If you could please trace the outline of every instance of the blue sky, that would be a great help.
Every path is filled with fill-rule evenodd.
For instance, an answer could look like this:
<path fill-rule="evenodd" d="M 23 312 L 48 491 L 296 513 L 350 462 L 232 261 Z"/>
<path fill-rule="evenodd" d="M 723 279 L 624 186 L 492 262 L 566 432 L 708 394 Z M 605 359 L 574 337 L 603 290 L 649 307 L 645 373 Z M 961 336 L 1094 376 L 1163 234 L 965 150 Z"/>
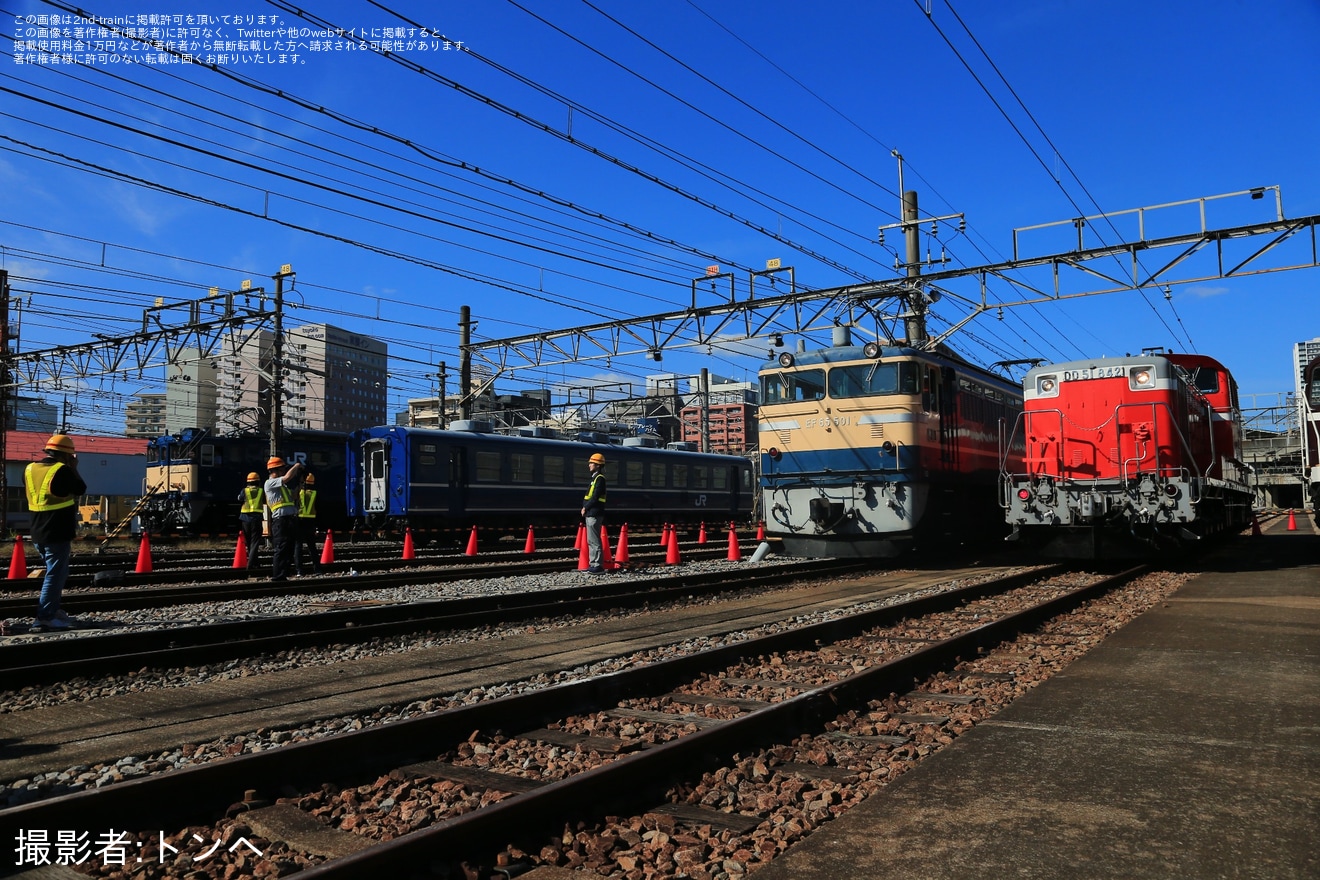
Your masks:
<path fill-rule="evenodd" d="M 967 234 L 945 223 L 940 238 L 953 269 L 1009 260 L 1015 228 L 1278 185 L 1287 217 L 1319 214 L 1320 5 L 1311 0 L 1208 2 L 887 0 L 869 4 L 746 0 L 387 2 L 317 2 L 311 13 L 337 27 L 424 43 L 396 47 L 402 63 L 307 36 L 288 61 L 238 46 L 240 22 L 211 25 L 229 77 L 199 65 L 127 63 L 16 64 L 14 40 L 62 9 L 30 0 L 0 0 L 0 185 L 0 258 L 22 303 L 22 351 L 134 332 L 155 297 L 200 297 L 211 286 L 265 285 L 284 262 L 298 272 L 287 324 L 326 322 L 388 340 L 392 354 L 390 412 L 427 391 L 438 360 L 457 371 L 458 307 L 471 305 L 478 341 L 681 309 L 706 266 L 757 267 L 776 257 L 809 289 L 892 277 L 896 231 L 877 244 L 877 228 L 897 220 L 897 148 L 925 215 L 965 214 Z M 988 312 L 949 339 L 976 362 L 1036 356 L 1056 361 L 1164 346 L 1214 355 L 1231 367 L 1245 395 L 1291 391 L 1291 344 L 1320 335 L 1319 272 L 1313 269 L 1123 293 Z M 635 381 L 659 370 L 751 377 L 759 365 L 762 344 L 667 351 L 662 366 L 640 358 L 563 365 L 500 379 L 499 391 Z M 73 397 L 76 429 L 116 431 L 124 396 L 159 385 L 165 371 L 43 394 Z M 279 5 L 233 0 L 215 6 L 112 3 L 84 7 L 97 16 L 251 16 L 316 29 Z M 1271 220 L 1274 197 L 1214 200 L 1206 207 L 1212 228 Z M 1198 221 L 1194 205 L 1148 214 L 1148 236 L 1191 232 Z M 932 331 L 962 319 L 968 309 L 953 296 L 936 305 Z M 1067 249 L 1067 237 L 1038 232 L 1022 238 L 1030 254 Z M 1129 217 L 1088 244 L 1125 234 Z M 975 296 L 975 284 L 949 282 L 950 291 Z M 990 298 L 1020 297 L 1003 285 Z"/>

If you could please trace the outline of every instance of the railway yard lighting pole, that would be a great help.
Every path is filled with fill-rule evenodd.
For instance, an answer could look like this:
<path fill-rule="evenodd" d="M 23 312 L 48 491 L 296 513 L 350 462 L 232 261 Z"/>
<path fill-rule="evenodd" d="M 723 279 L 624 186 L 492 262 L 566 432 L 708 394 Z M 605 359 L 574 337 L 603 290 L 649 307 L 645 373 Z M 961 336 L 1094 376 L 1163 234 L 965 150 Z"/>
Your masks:
<path fill-rule="evenodd" d="M 282 428 L 284 380 L 283 345 L 283 326 L 282 317 L 283 307 L 284 279 L 295 275 L 290 264 L 283 264 L 273 277 L 275 282 L 275 296 L 273 320 L 273 344 L 271 378 L 272 383 L 269 450 L 271 458 L 277 456 L 279 439 Z"/>

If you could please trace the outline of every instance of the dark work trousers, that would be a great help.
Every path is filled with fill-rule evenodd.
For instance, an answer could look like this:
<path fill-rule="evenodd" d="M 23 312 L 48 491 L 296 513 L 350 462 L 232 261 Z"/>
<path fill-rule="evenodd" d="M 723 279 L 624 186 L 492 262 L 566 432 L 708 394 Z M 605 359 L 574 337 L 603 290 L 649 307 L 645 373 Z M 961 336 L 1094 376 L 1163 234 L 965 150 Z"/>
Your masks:
<path fill-rule="evenodd" d="M 273 559 L 272 578 L 277 579 L 287 579 L 292 572 L 294 561 L 293 556 L 298 520 L 296 516 L 276 516 L 271 519 L 271 532 L 273 547 Z"/>
<path fill-rule="evenodd" d="M 263 539 L 263 519 L 260 514 L 241 514 L 240 518 L 242 531 L 247 551 L 247 570 L 255 570 L 258 564 L 260 543 Z"/>
<path fill-rule="evenodd" d="M 294 564 L 297 574 L 319 573 L 321 569 L 319 557 L 316 550 L 316 526 L 314 517 L 297 517 L 297 535 L 294 546 Z"/>

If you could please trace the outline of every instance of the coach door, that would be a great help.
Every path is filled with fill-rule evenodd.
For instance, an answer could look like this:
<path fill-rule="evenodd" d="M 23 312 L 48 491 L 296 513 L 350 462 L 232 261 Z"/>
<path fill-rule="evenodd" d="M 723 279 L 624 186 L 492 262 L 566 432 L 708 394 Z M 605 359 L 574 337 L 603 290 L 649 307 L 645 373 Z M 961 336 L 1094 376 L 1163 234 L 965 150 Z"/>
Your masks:
<path fill-rule="evenodd" d="M 949 469 L 957 470 L 959 465 L 959 436 L 960 430 L 958 404 L 958 381 L 955 369 L 947 366 L 939 369 L 941 377 L 939 397 L 937 406 L 940 417 L 940 437 L 941 459 Z"/>
<path fill-rule="evenodd" d="M 383 439 L 367 440 L 363 445 L 363 466 L 364 470 L 363 489 L 364 495 L 363 502 L 364 510 L 368 513 L 382 513 L 387 511 L 388 501 L 388 441 Z"/>

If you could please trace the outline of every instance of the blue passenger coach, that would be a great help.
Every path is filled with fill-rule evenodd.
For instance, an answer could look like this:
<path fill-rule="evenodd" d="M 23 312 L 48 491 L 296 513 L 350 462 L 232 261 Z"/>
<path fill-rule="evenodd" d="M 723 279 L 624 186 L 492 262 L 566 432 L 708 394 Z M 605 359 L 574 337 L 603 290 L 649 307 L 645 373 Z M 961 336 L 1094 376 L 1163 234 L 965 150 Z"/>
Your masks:
<path fill-rule="evenodd" d="M 592 435 L 590 440 L 563 440 L 544 429 L 524 429 L 534 434 L 514 436 L 492 433 L 486 422 L 457 422 L 452 430 L 381 425 L 352 433 L 348 445 L 349 512 L 361 529 L 377 532 L 462 530 L 474 525 L 495 528 L 524 528 L 530 525 L 571 526 L 576 521 L 588 478 L 587 460 L 595 451 L 605 454 L 608 486 L 608 521 L 614 524 L 718 523 L 749 518 L 755 495 L 751 463 L 740 457 L 696 452 L 689 448 L 661 448 L 649 437 L 628 438 L 615 445 L 604 435 Z"/>

